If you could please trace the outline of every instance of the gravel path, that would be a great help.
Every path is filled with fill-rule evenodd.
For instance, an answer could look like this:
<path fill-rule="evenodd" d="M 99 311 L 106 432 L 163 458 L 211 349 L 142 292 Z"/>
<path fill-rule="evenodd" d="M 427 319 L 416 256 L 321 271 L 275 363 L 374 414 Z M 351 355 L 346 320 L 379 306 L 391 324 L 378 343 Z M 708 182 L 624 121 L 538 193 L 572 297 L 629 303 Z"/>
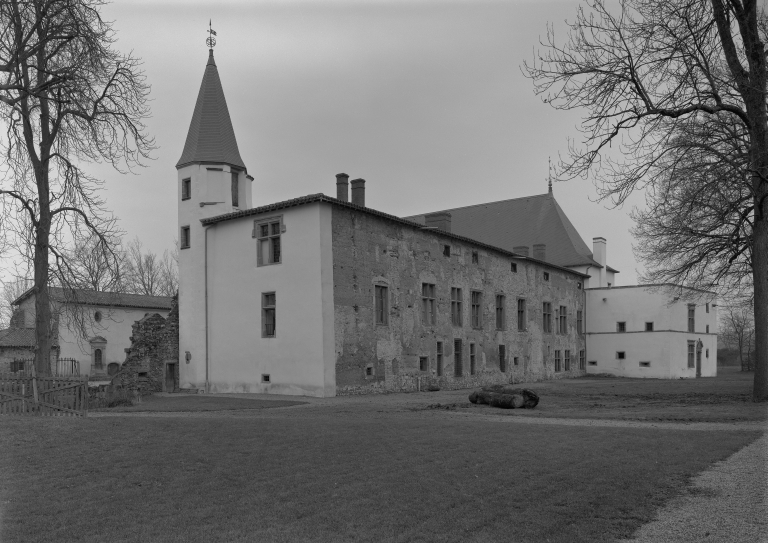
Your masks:
<path fill-rule="evenodd" d="M 692 481 L 695 492 L 691 495 L 673 500 L 659 511 L 656 520 L 641 527 L 627 543 L 768 543 L 768 434 L 759 439 L 722 462 L 717 463 L 697 476 Z"/>

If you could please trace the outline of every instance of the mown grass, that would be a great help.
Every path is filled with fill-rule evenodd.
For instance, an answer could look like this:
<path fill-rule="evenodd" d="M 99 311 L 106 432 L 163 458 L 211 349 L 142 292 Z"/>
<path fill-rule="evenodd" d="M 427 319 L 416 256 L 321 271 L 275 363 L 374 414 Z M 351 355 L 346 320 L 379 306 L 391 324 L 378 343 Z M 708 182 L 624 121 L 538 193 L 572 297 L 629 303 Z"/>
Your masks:
<path fill-rule="evenodd" d="M 682 491 L 688 478 L 757 438 L 756 432 L 717 432 L 499 424 L 487 421 L 428 416 L 424 412 L 382 411 L 361 413 L 315 408 L 295 410 L 264 410 L 236 416 L 124 417 L 73 419 L 0 419 L 0 538 L 3 542 L 50 541 L 114 542 L 118 541 L 399 542 L 453 541 L 598 542 L 629 536 L 640 524 L 651 519 L 658 505 Z"/>
<path fill-rule="evenodd" d="M 149 395 L 142 398 L 141 402 L 130 405 L 125 405 L 109 408 L 100 408 L 92 411 L 96 412 L 189 412 L 258 409 L 293 406 L 306 403 L 299 400 L 294 401 L 286 400 L 262 400 L 250 398 L 226 397 L 217 396 L 177 394 L 173 396 L 163 396 Z"/>

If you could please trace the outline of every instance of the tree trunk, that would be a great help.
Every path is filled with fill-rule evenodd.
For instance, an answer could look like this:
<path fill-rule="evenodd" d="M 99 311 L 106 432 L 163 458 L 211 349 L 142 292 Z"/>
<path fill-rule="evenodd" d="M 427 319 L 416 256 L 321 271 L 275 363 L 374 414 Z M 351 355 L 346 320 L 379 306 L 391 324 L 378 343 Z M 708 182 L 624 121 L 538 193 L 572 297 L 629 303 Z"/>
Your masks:
<path fill-rule="evenodd" d="M 51 308 L 48 284 L 49 280 L 48 255 L 48 242 L 50 226 L 50 218 L 44 221 L 41 212 L 41 219 L 36 231 L 36 239 L 34 261 L 35 309 L 36 313 L 35 326 L 36 349 L 35 354 L 35 366 L 38 375 L 42 376 L 51 375 L 51 364 L 50 360 L 52 347 L 52 333 Z"/>
<path fill-rule="evenodd" d="M 755 213 L 756 217 L 753 233 L 754 238 L 753 259 L 754 294 L 754 320 L 755 332 L 753 400 L 757 402 L 768 401 L 768 216 L 764 213 L 768 206 L 768 189 L 764 188 L 758 196 L 764 198 L 762 220 L 757 220 L 758 212 Z"/>

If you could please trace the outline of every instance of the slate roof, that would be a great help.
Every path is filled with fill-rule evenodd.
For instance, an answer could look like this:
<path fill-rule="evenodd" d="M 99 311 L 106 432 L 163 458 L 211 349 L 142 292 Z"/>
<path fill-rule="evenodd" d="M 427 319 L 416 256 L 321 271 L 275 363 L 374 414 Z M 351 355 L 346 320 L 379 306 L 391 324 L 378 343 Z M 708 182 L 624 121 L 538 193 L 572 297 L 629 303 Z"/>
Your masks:
<path fill-rule="evenodd" d="M 33 347 L 36 345 L 35 338 L 35 328 L 9 328 L 11 329 L 0 330 L 0 347 Z"/>
<path fill-rule="evenodd" d="M 600 267 L 593 257 L 592 252 L 580 236 L 551 193 L 443 210 L 451 214 L 451 229 L 454 233 L 511 251 L 517 246 L 527 246 L 532 255 L 534 244 L 546 244 L 546 260 L 559 266 L 570 266 L 589 265 Z M 424 214 L 404 218 L 424 225 L 425 221 Z"/>
<path fill-rule="evenodd" d="M 277 210 L 319 202 L 324 202 L 377 216 L 381 218 L 419 229 L 424 229 L 424 225 L 405 218 L 395 216 L 370 208 L 343 201 L 318 193 L 267 205 L 206 218 L 200 220 L 204 226 L 212 225 L 230 220 L 266 213 L 270 213 Z M 452 232 L 447 232 L 440 230 L 427 230 L 435 234 L 473 244 L 479 247 L 491 250 L 519 259 L 532 261 L 540 264 L 572 273 L 584 277 L 590 276 L 550 262 L 545 262 L 529 257 L 514 253 L 509 249 L 492 245 L 488 243 Z"/>
<path fill-rule="evenodd" d="M 246 169 L 240 155 L 223 90 L 213 55 L 213 50 L 209 50 L 209 56 L 197 99 L 183 152 L 176 166 L 180 168 L 191 163 L 209 163 L 228 164 L 239 168 Z"/>
<path fill-rule="evenodd" d="M 152 296 L 88 290 L 84 289 L 72 289 L 68 291 L 60 287 L 50 287 L 49 292 L 52 300 L 62 303 L 70 303 L 82 305 L 86 305 L 148 309 L 155 309 L 170 310 L 172 298 L 164 296 Z M 13 302 L 13 305 L 17 305 L 34 293 L 34 289 L 30 289 Z"/>

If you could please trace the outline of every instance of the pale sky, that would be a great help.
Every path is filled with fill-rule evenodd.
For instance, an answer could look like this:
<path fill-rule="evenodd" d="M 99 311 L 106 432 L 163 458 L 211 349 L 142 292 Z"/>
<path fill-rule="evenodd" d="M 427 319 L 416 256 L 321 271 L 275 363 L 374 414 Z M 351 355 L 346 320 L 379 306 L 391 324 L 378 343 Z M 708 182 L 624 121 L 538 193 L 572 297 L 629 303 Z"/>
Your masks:
<path fill-rule="evenodd" d="M 151 89 L 153 117 L 148 125 L 159 146 L 154 161 L 137 175 L 125 176 L 101 167 L 95 170 L 107 180 L 104 196 L 130 240 L 136 236 L 158 254 L 171 246 L 177 234 L 176 163 L 181 154 L 208 55 L 205 41 L 209 18 L 218 34 L 214 52 L 242 158 L 254 179 L 254 206 L 320 192 L 335 196 L 335 174 L 341 172 L 366 179 L 366 205 L 399 216 L 544 193 L 547 189 L 547 159 L 566 151 L 568 137 L 578 137 L 579 113 L 556 111 L 541 102 L 520 70 L 523 61 L 532 59 L 539 37 L 545 34 L 547 21 L 555 23 L 562 38 L 562 20 L 575 17 L 578 1 L 465 1 L 309 0 L 193 3 L 177 1 L 137 2 L 119 0 L 103 9 L 104 16 L 115 21 L 119 49 L 141 56 Z M 618 285 L 635 284 L 637 267 L 631 248 L 629 208 L 611 209 L 595 202 L 595 189 L 589 179 L 555 183 L 554 195 L 589 247 L 595 235 L 608 239 L 608 263 L 619 270 Z"/>

